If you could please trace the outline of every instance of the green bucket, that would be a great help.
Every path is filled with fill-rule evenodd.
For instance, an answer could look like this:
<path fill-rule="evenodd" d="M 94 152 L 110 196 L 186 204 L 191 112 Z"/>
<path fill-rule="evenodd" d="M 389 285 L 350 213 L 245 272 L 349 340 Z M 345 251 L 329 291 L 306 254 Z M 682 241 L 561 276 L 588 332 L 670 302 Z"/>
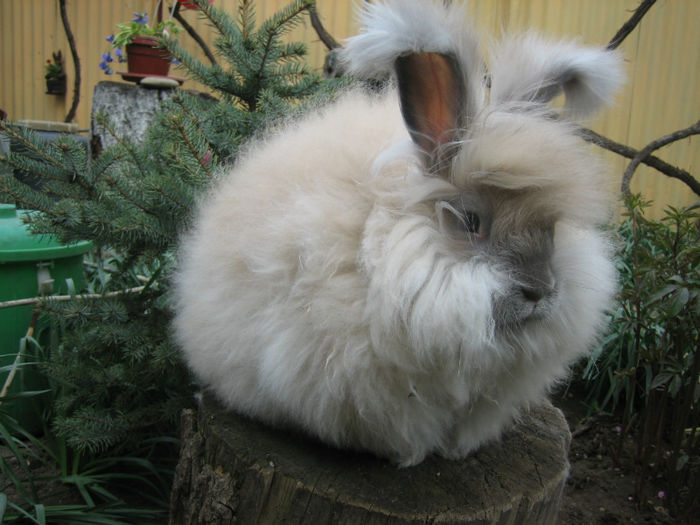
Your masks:
<path fill-rule="evenodd" d="M 22 220 L 25 215 L 38 212 L 19 210 L 10 204 L 0 204 L 0 303 L 48 295 L 62 295 L 81 290 L 84 286 L 84 277 L 82 264 L 83 254 L 91 249 L 92 243 L 85 241 L 67 245 L 59 242 L 54 236 L 33 234 Z M 24 353 L 17 359 L 21 341 L 25 336 L 31 324 L 34 308 L 33 303 L 0 308 L 0 389 L 4 386 L 13 365 L 17 363 L 14 377 L 5 399 L 0 399 L 0 410 L 15 418 L 27 431 L 36 432 L 41 428 L 42 396 L 11 399 L 22 392 L 41 390 L 46 388 L 34 366 L 22 366 L 22 363 L 30 363 L 37 358 L 35 345 L 26 345 Z M 45 323 L 39 323 L 35 328 L 33 338 L 42 344 L 47 341 L 48 331 Z"/>

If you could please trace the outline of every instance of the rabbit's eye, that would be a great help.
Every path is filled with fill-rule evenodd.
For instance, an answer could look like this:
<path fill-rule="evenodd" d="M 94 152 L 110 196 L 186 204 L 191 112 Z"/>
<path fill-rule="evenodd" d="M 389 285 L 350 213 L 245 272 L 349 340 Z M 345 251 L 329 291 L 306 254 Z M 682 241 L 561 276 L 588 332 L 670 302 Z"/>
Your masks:
<path fill-rule="evenodd" d="M 463 215 L 464 228 L 467 232 L 477 234 L 480 232 L 481 225 L 481 221 L 479 216 L 476 212 L 466 211 Z"/>
<path fill-rule="evenodd" d="M 462 203 L 454 204 L 448 201 L 437 201 L 436 207 L 441 228 L 455 235 L 457 239 L 464 239 L 465 235 L 472 240 L 475 238 L 483 241 L 486 237 L 483 223 L 480 216 L 477 212 L 467 210 Z"/>

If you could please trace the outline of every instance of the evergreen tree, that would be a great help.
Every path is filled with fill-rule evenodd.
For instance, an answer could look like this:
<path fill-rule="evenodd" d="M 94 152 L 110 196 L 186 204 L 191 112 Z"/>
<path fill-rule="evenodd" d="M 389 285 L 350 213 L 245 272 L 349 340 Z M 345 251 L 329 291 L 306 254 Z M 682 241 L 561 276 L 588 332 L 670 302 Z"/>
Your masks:
<path fill-rule="evenodd" d="M 62 335 L 45 365 L 48 374 L 62 385 L 55 408 L 54 430 L 76 449 L 96 453 L 112 447 L 127 447 L 149 435 L 172 435 L 182 408 L 192 402 L 192 386 L 169 333 L 168 282 L 179 232 L 186 226 L 198 193 L 208 186 L 220 166 L 234 159 L 240 145 L 271 120 L 289 114 L 311 100 L 330 96 L 337 84 L 311 72 L 303 61 L 306 51 L 304 44 L 283 42 L 282 38 L 314 4 L 314 0 L 296 0 L 257 27 L 252 0 L 241 0 L 235 17 L 199 0 L 200 10 L 217 32 L 216 47 L 221 65 L 205 65 L 184 50 L 176 41 L 164 41 L 173 55 L 183 64 L 191 77 L 213 88 L 216 101 L 180 92 L 167 102 L 141 144 L 116 136 L 118 142 L 89 163 L 83 148 L 68 136 L 44 146 L 30 133 L 3 123 L 1 130 L 26 147 L 27 153 L 13 153 L 0 161 L 42 183 L 40 192 L 8 175 L 0 176 L 0 194 L 24 207 L 44 212 L 31 217 L 32 230 L 55 235 L 64 241 L 92 240 L 98 248 L 90 276 L 97 298 L 42 302 L 42 307 Z M 98 121 L 110 131 L 109 120 L 101 116 Z"/>

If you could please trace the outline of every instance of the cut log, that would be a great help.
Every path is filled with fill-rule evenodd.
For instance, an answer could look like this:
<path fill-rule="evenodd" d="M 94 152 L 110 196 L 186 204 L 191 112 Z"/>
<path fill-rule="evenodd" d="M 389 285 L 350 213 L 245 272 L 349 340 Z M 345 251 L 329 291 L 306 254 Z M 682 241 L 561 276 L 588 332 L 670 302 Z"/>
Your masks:
<path fill-rule="evenodd" d="M 114 145 L 121 139 L 127 138 L 134 143 L 142 142 L 145 138 L 147 129 L 152 123 L 156 115 L 166 101 L 183 92 L 207 99 L 215 100 L 208 94 L 194 91 L 175 89 L 148 89 L 135 84 L 129 84 L 121 82 L 101 81 L 95 86 L 92 99 L 91 124 L 91 158 L 97 158 L 102 150 Z M 100 111 L 109 117 L 111 132 L 98 123 L 96 117 Z M 112 130 L 116 136 L 112 136 Z"/>
<path fill-rule="evenodd" d="M 297 433 L 272 428 L 224 410 L 213 398 L 205 395 L 198 411 L 186 410 L 182 418 L 182 447 L 171 496 L 170 525 L 215 524 L 344 524 L 528 524 L 555 524 L 569 468 L 567 455 L 570 438 L 568 426 L 561 412 L 548 403 L 523 416 L 499 441 L 488 444 L 464 460 L 452 461 L 432 456 L 416 467 L 401 468 L 370 455 L 333 449 Z"/>

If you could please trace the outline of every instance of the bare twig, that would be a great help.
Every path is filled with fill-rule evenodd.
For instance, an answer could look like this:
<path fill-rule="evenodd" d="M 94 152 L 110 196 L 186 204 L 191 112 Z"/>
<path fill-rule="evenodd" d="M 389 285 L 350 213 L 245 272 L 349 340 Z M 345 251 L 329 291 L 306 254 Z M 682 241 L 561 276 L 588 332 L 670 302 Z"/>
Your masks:
<path fill-rule="evenodd" d="M 212 65 L 216 65 L 217 63 L 213 54 L 205 42 L 191 25 L 184 19 L 180 13 L 180 5 L 179 3 L 175 6 L 175 10 L 173 16 L 181 25 L 185 30 L 195 41 L 200 47 L 210 61 Z"/>
<path fill-rule="evenodd" d="M 139 293 L 145 289 L 145 286 L 141 286 L 123 290 L 108 292 L 101 294 L 62 295 L 47 296 L 19 299 L 2 302 L 0 302 L 0 309 L 36 304 L 47 301 L 52 301 L 65 302 L 73 299 L 82 300 L 103 299 L 101 298 L 112 297 L 134 293 Z"/>
<path fill-rule="evenodd" d="M 37 321 L 38 321 L 38 311 L 34 310 L 24 341 L 20 342 L 20 346 L 12 365 L 10 372 L 6 378 L 1 391 L 0 392 L 0 400 L 5 398 L 13 382 L 22 359 L 24 350 L 26 343 L 26 339 L 33 337 Z"/>
<path fill-rule="evenodd" d="M 65 0 L 60 0 L 59 4 L 62 21 L 73 59 L 75 72 L 73 99 L 72 105 L 64 120 L 66 122 L 72 122 L 75 116 L 80 97 L 81 69 L 74 36 L 70 27 L 67 14 Z"/>
<path fill-rule="evenodd" d="M 328 49 L 329 51 L 342 46 L 326 31 L 319 17 L 315 6 L 310 8 L 309 7 L 309 12 L 312 26 L 316 32 L 320 39 Z"/>
<path fill-rule="evenodd" d="M 609 50 L 615 50 L 624 40 L 636 27 L 649 9 L 652 7 L 656 0 L 643 0 L 634 12 L 630 19 L 622 26 L 611 40 L 605 48 Z"/>
<path fill-rule="evenodd" d="M 629 195 L 630 191 L 630 185 L 632 177 L 636 169 L 642 161 L 654 151 L 673 142 L 686 138 L 693 135 L 700 134 L 700 120 L 693 125 L 664 136 L 651 142 L 636 154 L 632 159 L 625 171 L 622 179 L 621 190 L 624 195 Z"/>
<path fill-rule="evenodd" d="M 621 185 L 622 192 L 627 196 L 630 192 L 630 183 L 634 172 L 640 163 L 645 163 L 671 178 L 675 178 L 685 183 L 695 194 L 700 195 L 700 183 L 689 173 L 679 168 L 675 167 L 652 155 L 651 152 L 670 143 L 698 133 L 698 123 L 690 127 L 660 138 L 652 142 L 640 151 L 634 149 L 615 142 L 588 129 L 582 129 L 581 134 L 584 139 L 608 150 L 632 159 L 624 173 Z M 609 50 L 615 50 L 633 30 L 638 26 L 642 19 L 657 0 L 643 0 L 635 10 L 633 14 L 617 32 L 605 48 Z"/>
<path fill-rule="evenodd" d="M 680 168 L 676 167 L 653 155 L 647 155 L 641 162 L 657 170 L 668 177 L 677 179 L 684 183 L 696 194 L 700 196 L 700 181 L 696 180 L 690 173 Z M 638 150 L 616 142 L 589 129 L 585 128 L 581 128 L 579 132 L 583 139 L 596 145 L 602 148 L 627 158 L 632 159 L 639 154 Z"/>

